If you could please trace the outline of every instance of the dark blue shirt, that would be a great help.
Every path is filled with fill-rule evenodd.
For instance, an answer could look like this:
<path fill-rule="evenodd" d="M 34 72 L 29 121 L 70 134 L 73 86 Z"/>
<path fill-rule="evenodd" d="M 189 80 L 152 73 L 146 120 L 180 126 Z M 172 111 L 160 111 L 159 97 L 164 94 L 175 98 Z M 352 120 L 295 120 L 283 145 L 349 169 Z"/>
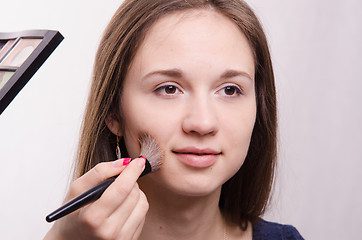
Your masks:
<path fill-rule="evenodd" d="M 284 225 L 276 223 L 270 222 L 268 222 L 262 219 L 260 219 L 253 227 L 253 240 L 304 240 L 303 238 L 296 229 L 296 228 L 290 225 Z"/>

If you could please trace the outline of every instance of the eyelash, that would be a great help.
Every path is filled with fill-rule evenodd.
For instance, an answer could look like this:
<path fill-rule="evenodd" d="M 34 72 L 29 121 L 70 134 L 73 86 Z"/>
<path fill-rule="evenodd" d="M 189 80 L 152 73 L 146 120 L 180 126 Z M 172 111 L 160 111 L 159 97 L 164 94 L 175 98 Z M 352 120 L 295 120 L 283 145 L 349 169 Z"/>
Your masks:
<path fill-rule="evenodd" d="M 182 92 L 179 87 L 176 86 L 171 84 L 167 84 L 160 86 L 155 89 L 154 92 L 160 95 L 171 96 L 173 95 L 182 93 Z M 174 88 L 175 92 L 173 93 L 167 93 L 167 88 Z"/>
<path fill-rule="evenodd" d="M 157 87 L 154 91 L 154 92 L 160 95 L 169 96 L 175 95 L 177 94 L 181 94 L 182 92 L 179 87 L 176 86 L 171 84 L 168 84 Z M 242 90 L 239 86 L 233 85 L 226 85 L 219 90 L 216 92 L 219 93 L 220 91 L 224 91 L 223 95 L 224 95 L 228 97 L 236 97 L 234 96 L 244 95 L 243 91 Z M 231 95 L 227 94 L 226 93 L 227 88 L 231 88 L 228 90 L 232 89 L 234 91 Z M 167 93 L 166 90 L 171 90 L 172 92 Z M 170 89 L 173 88 L 175 89 Z"/>
<path fill-rule="evenodd" d="M 221 88 L 218 92 L 223 91 L 225 92 L 223 94 L 228 97 L 232 97 L 242 95 L 244 95 L 243 91 L 239 86 L 233 85 L 225 85 L 225 86 Z M 226 93 L 227 88 L 229 88 L 233 90 L 234 91 L 231 95 L 227 94 Z"/>

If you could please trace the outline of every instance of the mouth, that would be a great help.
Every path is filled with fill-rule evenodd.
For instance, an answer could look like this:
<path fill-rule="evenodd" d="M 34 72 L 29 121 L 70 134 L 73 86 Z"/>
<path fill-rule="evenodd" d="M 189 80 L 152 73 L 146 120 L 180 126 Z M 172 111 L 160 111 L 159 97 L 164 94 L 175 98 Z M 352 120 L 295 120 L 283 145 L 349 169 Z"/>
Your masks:
<path fill-rule="evenodd" d="M 185 154 L 203 155 L 218 155 L 222 153 L 221 151 L 215 150 L 211 148 L 206 148 L 190 147 L 186 147 L 184 148 L 174 149 L 173 151 L 174 153 Z"/>
<path fill-rule="evenodd" d="M 171 153 L 175 154 L 177 159 L 184 164 L 191 167 L 198 168 L 206 168 L 211 166 L 215 164 L 218 159 L 222 154 L 222 152 L 220 151 L 209 148 L 185 147 L 187 148 L 183 148 L 175 149 Z"/>

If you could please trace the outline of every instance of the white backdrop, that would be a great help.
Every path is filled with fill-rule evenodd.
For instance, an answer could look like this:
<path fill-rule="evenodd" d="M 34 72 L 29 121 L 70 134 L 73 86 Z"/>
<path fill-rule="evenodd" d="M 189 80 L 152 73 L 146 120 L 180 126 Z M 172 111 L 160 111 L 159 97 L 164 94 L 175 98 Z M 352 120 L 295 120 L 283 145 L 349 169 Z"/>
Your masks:
<path fill-rule="evenodd" d="M 362 44 L 362 2 L 358 0 L 332 1 L 324 0 L 305 0 L 301 1 L 285 0 L 248 0 L 262 21 L 269 38 L 276 76 L 279 105 L 280 142 L 278 182 L 270 210 L 266 215 L 266 219 L 295 225 L 306 239 L 358 239 L 361 235 L 359 230 L 362 225 L 362 109 L 361 105 L 362 73 L 361 68 Z M 104 28 L 122 0 L 98 1 L 94 0 L 60 1 L 32 0 L 14 0 L 1 2 L 0 31 L 4 32 L 31 29 L 57 29 L 64 35 L 65 39 L 0 117 L 0 239 L 41 239 L 51 225 L 45 222 L 44 217 L 60 204 L 65 194 L 77 144 L 80 125 L 89 85 L 96 48 Z"/>

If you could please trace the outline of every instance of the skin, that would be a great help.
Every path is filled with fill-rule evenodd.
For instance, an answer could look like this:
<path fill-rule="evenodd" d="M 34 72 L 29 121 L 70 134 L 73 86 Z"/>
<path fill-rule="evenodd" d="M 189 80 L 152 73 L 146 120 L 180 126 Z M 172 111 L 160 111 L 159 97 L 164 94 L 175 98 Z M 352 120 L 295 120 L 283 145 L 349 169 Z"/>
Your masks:
<path fill-rule="evenodd" d="M 136 158 L 126 168 L 123 164 L 123 158 L 112 162 L 104 162 L 97 165 L 92 169 L 81 177 L 72 183 L 65 201 L 66 202 L 82 193 L 97 184 L 110 177 L 120 174 L 113 183 L 109 186 L 98 200 L 56 221 L 44 238 L 46 240 L 52 239 L 56 240 L 77 239 L 81 240 L 104 239 L 138 239 L 144 223 L 144 217 L 148 209 L 148 203 L 145 196 L 138 186 L 136 182 L 144 167 L 145 161 L 141 158 Z"/>
<path fill-rule="evenodd" d="M 218 202 L 222 184 L 235 174 L 244 162 L 247 153 L 256 116 L 256 107 L 254 79 L 255 71 L 252 51 L 245 36 L 231 20 L 212 10 L 193 10 L 185 12 L 168 15 L 160 19 L 152 26 L 138 50 L 125 79 L 120 108 L 123 115 L 122 124 L 109 117 L 106 122 L 109 129 L 116 135 L 123 135 L 131 157 L 137 157 L 140 152 L 138 138 L 140 134 L 146 132 L 153 136 L 160 146 L 164 156 L 161 169 L 142 178 L 136 183 L 137 177 L 141 173 L 144 162 L 140 159 L 131 162 L 126 168 L 110 163 L 102 163 L 104 168 L 97 166 L 71 185 L 70 195 L 77 195 L 89 185 L 93 185 L 117 172 L 123 172 L 107 191 L 107 194 L 85 208 L 64 218 L 55 224 L 50 232 L 55 236 L 60 236 L 64 233 L 77 233 L 78 239 L 223 239 L 225 227 L 229 239 L 252 239 L 251 223 L 246 231 L 242 231 L 237 227 L 224 221 L 218 207 Z M 92 236 L 80 235 L 83 230 L 90 232 Z"/>
<path fill-rule="evenodd" d="M 143 132 L 149 132 L 160 144 L 165 156 L 162 169 L 148 178 L 178 195 L 201 196 L 209 194 L 218 188 L 238 170 L 244 161 L 249 146 L 252 130 L 255 122 L 256 106 L 254 84 L 254 61 L 252 52 L 244 35 L 230 20 L 214 12 L 206 11 L 198 11 L 171 15 L 162 19 L 151 28 L 143 44 L 138 51 L 124 82 L 121 110 L 125 119 L 121 131 L 125 138 L 127 148 L 132 158 L 139 154 L 138 136 Z M 210 156 L 198 156 L 194 154 L 181 154 L 179 153 L 206 151 Z"/>

